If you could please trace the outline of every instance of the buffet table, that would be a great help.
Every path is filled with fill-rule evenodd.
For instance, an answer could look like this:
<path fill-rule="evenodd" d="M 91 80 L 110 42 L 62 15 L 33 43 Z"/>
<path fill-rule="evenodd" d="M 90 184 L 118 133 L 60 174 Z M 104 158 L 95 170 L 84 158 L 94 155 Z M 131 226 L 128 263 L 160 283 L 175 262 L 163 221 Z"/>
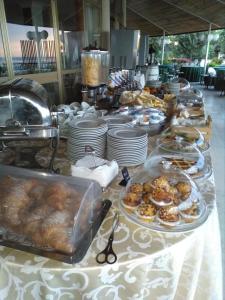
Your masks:
<path fill-rule="evenodd" d="M 111 231 L 112 221 L 115 211 L 119 209 L 119 200 L 122 187 L 118 184 L 122 178 L 118 176 L 104 193 L 104 198 L 110 199 L 113 205 L 99 230 L 83 260 L 75 265 L 66 264 L 46 258 L 0 246 L 0 260 L 1 264 L 0 275 L 0 299 L 100 299 L 172 299 L 205 299 L 222 299 L 222 279 L 220 244 L 220 236 L 215 198 L 215 188 L 213 176 L 200 184 L 200 189 L 210 209 L 210 214 L 207 221 L 203 225 L 191 232 L 179 233 L 169 233 L 155 232 L 131 222 L 120 212 L 120 223 L 115 232 L 113 247 L 118 259 L 114 265 L 99 265 L 95 260 L 97 253 L 104 249 Z M 142 166 L 130 168 L 130 175 L 140 172 Z M 153 144 L 151 139 L 149 145 Z"/>

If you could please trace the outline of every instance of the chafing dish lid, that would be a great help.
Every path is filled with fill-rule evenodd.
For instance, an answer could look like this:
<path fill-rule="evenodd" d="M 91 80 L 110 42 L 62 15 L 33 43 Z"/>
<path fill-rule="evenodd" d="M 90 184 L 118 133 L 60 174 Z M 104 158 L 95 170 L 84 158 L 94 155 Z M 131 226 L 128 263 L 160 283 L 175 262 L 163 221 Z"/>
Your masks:
<path fill-rule="evenodd" d="M 37 82 L 33 80 L 29 79 L 18 78 L 11 81 L 6 82 L 0 86 L 0 127 L 16 127 L 33 125 L 44 126 L 51 126 L 51 116 L 50 111 L 48 107 L 48 98 L 47 91 Z"/>

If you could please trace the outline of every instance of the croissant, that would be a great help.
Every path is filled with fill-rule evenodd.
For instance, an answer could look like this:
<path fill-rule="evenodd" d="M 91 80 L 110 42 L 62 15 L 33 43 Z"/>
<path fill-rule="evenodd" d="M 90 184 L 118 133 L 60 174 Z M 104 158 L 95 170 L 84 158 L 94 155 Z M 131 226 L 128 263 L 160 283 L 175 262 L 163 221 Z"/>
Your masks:
<path fill-rule="evenodd" d="M 62 211 L 64 208 L 65 210 L 65 200 L 70 194 L 69 189 L 68 191 L 68 186 L 67 184 L 56 182 L 58 183 L 52 183 L 45 191 L 44 196 L 48 205 L 56 209 Z"/>
<path fill-rule="evenodd" d="M 10 227 L 10 225 L 14 226 L 22 224 L 21 223 L 21 219 L 20 214 L 24 212 L 23 211 L 29 204 L 30 203 L 30 199 L 26 192 L 22 189 L 17 186 L 8 191 L 8 194 L 5 194 L 1 201 L 1 211 L 3 215 L 3 219 Z"/>

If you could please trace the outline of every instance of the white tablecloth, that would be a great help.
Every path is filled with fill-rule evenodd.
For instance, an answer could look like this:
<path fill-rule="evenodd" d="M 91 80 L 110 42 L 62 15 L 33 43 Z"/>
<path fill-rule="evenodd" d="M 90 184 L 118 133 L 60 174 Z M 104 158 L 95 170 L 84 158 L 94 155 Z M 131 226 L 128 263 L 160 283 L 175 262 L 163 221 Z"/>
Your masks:
<path fill-rule="evenodd" d="M 113 212 L 118 206 L 118 198 L 120 191 L 116 181 L 107 191 L 106 196 L 112 200 L 113 205 L 91 245 L 84 259 L 79 263 L 72 266 L 46 258 L 0 246 L 0 299 L 36 299 L 60 300 L 67 299 L 83 299 L 100 300 L 104 299 L 127 300 L 147 299 L 168 300 L 172 299 L 183 300 L 222 300 L 222 282 L 220 236 L 217 211 L 215 204 L 215 194 L 213 178 L 199 185 L 206 201 L 212 208 L 209 218 L 202 226 L 191 232 L 171 234 L 155 232 L 131 222 L 124 216 L 120 215 L 120 224 L 115 233 L 114 250 L 118 256 L 118 261 L 113 265 L 98 265 L 95 260 L 96 254 L 106 246 L 111 227 Z"/>

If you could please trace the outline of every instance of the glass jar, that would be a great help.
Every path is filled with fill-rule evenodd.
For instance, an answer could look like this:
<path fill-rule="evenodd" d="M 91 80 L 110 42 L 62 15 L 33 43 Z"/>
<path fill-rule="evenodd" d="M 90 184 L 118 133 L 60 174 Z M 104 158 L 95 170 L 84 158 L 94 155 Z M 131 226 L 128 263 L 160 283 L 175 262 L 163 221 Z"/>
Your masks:
<path fill-rule="evenodd" d="M 84 85 L 93 87 L 98 86 L 102 83 L 101 76 L 101 54 L 99 50 L 94 50 L 86 51 L 88 50 L 83 50 L 81 54 L 81 58 L 82 76 L 82 84 Z"/>

